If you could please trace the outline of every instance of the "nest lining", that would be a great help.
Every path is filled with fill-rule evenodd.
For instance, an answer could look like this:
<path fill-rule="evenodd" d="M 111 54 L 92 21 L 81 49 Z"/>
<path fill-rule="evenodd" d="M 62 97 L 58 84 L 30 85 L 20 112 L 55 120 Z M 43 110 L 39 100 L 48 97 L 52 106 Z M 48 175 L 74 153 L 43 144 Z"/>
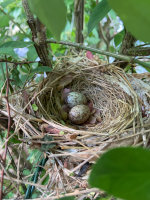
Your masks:
<path fill-rule="evenodd" d="M 137 115 L 139 111 L 138 108 L 138 103 L 137 96 L 132 87 L 128 84 L 128 80 L 124 72 L 120 69 L 113 65 L 103 67 L 104 63 L 100 61 L 91 68 L 92 63 L 91 60 L 86 59 L 85 63 L 85 58 L 81 59 L 76 63 L 72 63 L 72 61 L 70 58 L 63 61 L 63 67 L 60 63 L 47 78 L 44 83 L 40 84 L 39 91 L 44 88 L 43 92 L 41 92 L 38 98 L 38 104 L 40 108 L 40 112 L 46 119 L 50 120 L 52 119 L 58 122 L 62 123 L 63 117 L 61 107 L 63 103 L 61 101 L 61 95 L 64 88 L 68 88 L 72 91 L 80 92 L 84 94 L 87 98 L 93 104 L 93 108 L 100 111 L 100 116 L 102 119 L 101 123 L 96 124 L 92 125 L 84 125 L 77 128 L 82 129 L 89 131 L 102 132 L 106 130 L 111 133 L 121 130 L 129 125 Z M 72 125 L 66 120 L 65 125 L 67 126 Z M 74 126 L 75 130 L 78 126 Z"/>

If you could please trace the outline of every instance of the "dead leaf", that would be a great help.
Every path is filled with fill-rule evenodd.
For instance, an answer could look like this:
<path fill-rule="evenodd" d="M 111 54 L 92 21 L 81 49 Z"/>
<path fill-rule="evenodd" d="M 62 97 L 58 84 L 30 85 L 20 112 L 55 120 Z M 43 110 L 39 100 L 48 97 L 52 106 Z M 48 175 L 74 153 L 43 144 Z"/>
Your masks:
<path fill-rule="evenodd" d="M 77 134 L 68 134 L 65 136 L 67 140 L 73 140 L 77 138 Z"/>
<path fill-rule="evenodd" d="M 41 131 L 44 132 L 54 134 L 59 134 L 60 132 L 60 130 L 51 126 L 47 124 L 43 124 L 42 126 L 41 124 Z"/>
<path fill-rule="evenodd" d="M 93 54 L 91 53 L 93 52 L 88 51 L 86 52 L 86 56 L 89 60 L 93 60 L 94 58 Z"/>

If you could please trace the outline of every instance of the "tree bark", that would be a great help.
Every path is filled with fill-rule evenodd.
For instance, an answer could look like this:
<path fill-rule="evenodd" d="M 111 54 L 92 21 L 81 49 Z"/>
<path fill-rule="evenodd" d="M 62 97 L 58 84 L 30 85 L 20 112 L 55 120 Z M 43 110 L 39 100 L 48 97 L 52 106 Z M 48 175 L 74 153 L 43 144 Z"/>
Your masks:
<path fill-rule="evenodd" d="M 75 19 L 76 35 L 76 43 L 83 43 L 84 41 L 83 33 L 84 17 L 84 0 L 75 0 L 74 7 Z"/>
<path fill-rule="evenodd" d="M 49 57 L 48 46 L 46 42 L 46 30 L 45 26 L 41 23 L 39 19 L 37 19 L 35 20 L 32 13 L 31 13 L 27 0 L 22 0 L 22 2 L 27 18 L 27 22 L 31 30 L 32 34 L 32 41 L 34 42 L 34 46 L 36 50 L 42 64 L 42 65 L 52 67 L 51 61 Z"/>

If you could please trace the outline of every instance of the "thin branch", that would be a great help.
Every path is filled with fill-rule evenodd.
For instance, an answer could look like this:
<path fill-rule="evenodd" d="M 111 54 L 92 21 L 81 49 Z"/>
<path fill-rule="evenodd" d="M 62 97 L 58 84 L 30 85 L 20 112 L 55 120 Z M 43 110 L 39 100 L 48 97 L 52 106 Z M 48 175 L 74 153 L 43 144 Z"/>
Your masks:
<path fill-rule="evenodd" d="M 6 72 L 7 82 L 6 93 L 6 97 L 5 97 L 7 105 L 8 119 L 8 126 L 6 139 L 7 141 L 6 140 L 4 152 L 2 160 L 3 162 L 4 167 L 6 162 L 6 158 L 8 147 L 8 140 L 7 140 L 8 138 L 10 133 L 11 123 L 10 109 L 9 102 L 9 98 L 8 100 L 9 94 L 9 82 L 8 67 L 6 62 Z M 0 200 L 2 199 L 3 195 L 3 187 L 4 169 L 2 169 L 1 174 L 1 181 L 0 196 Z"/>
<path fill-rule="evenodd" d="M 101 24 L 102 23 L 99 23 L 98 28 L 98 30 L 99 38 L 103 40 L 107 47 L 107 51 L 109 48 L 109 42 L 106 37 L 104 33 L 103 28 Z"/>
<path fill-rule="evenodd" d="M 34 17 L 29 7 L 28 2 L 27 0 L 22 0 L 22 4 L 24 8 L 25 13 L 27 17 L 27 22 L 31 30 L 32 36 L 32 41 L 34 42 L 34 46 L 40 59 L 42 64 L 45 66 L 47 66 L 52 67 L 52 66 L 49 54 L 47 42 L 46 44 L 46 29 L 44 25 L 38 20 L 40 19 L 34 19 Z"/>
<path fill-rule="evenodd" d="M 99 189 L 95 188 L 90 188 L 92 189 L 87 189 L 83 190 L 79 191 L 81 190 L 75 190 L 74 192 L 65 194 L 66 195 L 61 195 L 53 196 L 49 197 L 51 196 L 44 198 L 43 197 L 42 200 L 54 200 L 55 200 L 59 198 L 68 197 L 79 195 L 84 194 L 88 194 L 92 192 L 96 192 L 95 193 L 97 192 L 101 194 L 104 194 L 104 192 L 101 192 Z M 35 200 L 41 200 L 42 199 L 41 198 L 35 198 Z"/>
<path fill-rule="evenodd" d="M 6 59 L 0 59 L 0 63 L 3 62 L 12 63 L 17 65 L 28 64 L 34 63 L 38 63 L 40 61 L 20 61 L 18 62 L 14 61 L 10 61 Z"/>
<path fill-rule="evenodd" d="M 10 181 L 18 183 L 17 184 L 21 183 L 19 184 L 33 185 L 33 186 L 38 187 L 44 190 L 48 189 L 47 188 L 46 186 L 37 184 L 32 182 L 30 182 L 23 180 L 19 180 L 15 178 L 9 177 L 4 175 L 4 179 L 6 180 L 10 180 Z M 1 174 L 0 177 L 1 178 L 2 178 Z"/>
<path fill-rule="evenodd" d="M 22 32 L 22 33 L 28 37 L 29 37 L 29 36 L 21 27 L 19 23 L 15 22 L 13 18 L 7 13 L 4 11 L 2 7 L 0 7 L 0 11 L 10 19 L 11 22 L 12 20 L 13 24 L 15 24 Z"/>
<path fill-rule="evenodd" d="M 135 56 L 149 56 L 150 54 L 150 47 L 134 47 L 132 48 L 126 49 L 126 55 Z"/>
<path fill-rule="evenodd" d="M 121 60 L 131 63 L 136 63 L 143 66 L 144 67 L 149 70 L 150 70 L 150 64 L 144 62 L 134 58 L 134 57 L 122 55 L 121 54 L 117 54 L 102 50 L 97 49 L 90 47 L 85 46 L 78 43 L 75 43 L 63 41 L 56 41 L 52 39 L 50 39 L 46 41 L 48 42 L 46 43 L 51 43 L 60 44 L 68 46 L 71 46 L 86 50 L 96 53 L 104 55 L 113 57 L 118 59 Z"/>

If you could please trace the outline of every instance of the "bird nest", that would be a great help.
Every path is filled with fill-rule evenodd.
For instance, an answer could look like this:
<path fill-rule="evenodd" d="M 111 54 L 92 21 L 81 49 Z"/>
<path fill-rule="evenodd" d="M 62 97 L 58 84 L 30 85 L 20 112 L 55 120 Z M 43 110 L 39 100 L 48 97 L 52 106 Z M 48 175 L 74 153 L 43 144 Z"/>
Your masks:
<path fill-rule="evenodd" d="M 148 123 L 143 122 L 141 110 L 143 103 L 134 89 L 131 80 L 136 79 L 131 76 L 127 76 L 123 70 L 112 64 L 106 63 L 95 56 L 93 59 L 89 59 L 85 56 L 81 55 L 72 55 L 59 58 L 55 62 L 55 67 L 43 81 L 37 86 L 32 85 L 22 92 L 13 95 L 10 99 L 11 116 L 14 121 L 16 133 L 20 135 L 21 140 L 35 147 L 40 147 L 42 151 L 46 151 L 49 158 L 49 173 L 54 175 L 50 179 L 46 191 L 52 190 L 55 194 L 64 192 L 72 192 L 78 186 L 83 189 L 87 187 L 87 166 L 93 162 L 107 149 L 119 146 L 136 145 L 147 145 L 148 142 L 147 135 L 150 131 L 150 127 Z M 87 99 L 87 105 L 90 110 L 90 116 L 86 122 L 78 125 L 71 122 L 68 118 L 68 111 L 64 109 L 66 91 L 73 92 L 78 92 L 84 94 Z M 3 98 L 3 108 L 1 112 L 6 115 L 5 106 L 6 102 Z M 33 110 L 33 105 L 37 106 L 37 111 Z M 53 161 L 55 160 L 55 165 Z"/>

